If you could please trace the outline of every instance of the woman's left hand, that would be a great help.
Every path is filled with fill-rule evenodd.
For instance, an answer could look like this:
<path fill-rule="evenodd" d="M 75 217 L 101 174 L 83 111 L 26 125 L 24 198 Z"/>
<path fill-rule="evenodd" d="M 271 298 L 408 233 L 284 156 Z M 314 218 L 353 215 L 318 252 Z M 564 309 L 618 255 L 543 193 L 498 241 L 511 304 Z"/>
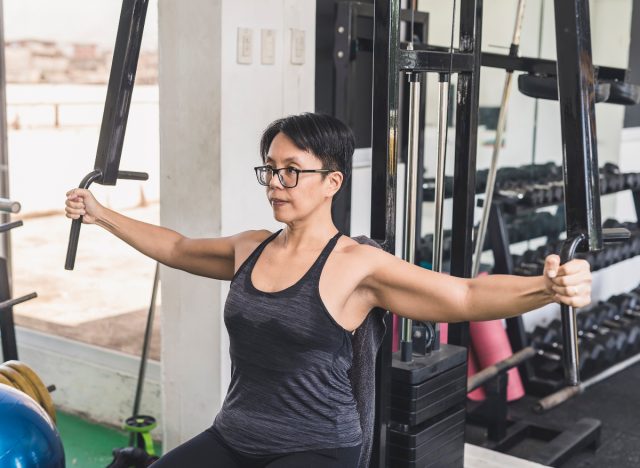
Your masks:
<path fill-rule="evenodd" d="M 591 301 L 591 289 L 592 277 L 589 263 L 581 259 L 574 259 L 560 266 L 560 257 L 557 255 L 548 255 L 545 260 L 544 272 L 545 284 L 548 292 L 552 297 L 554 302 L 561 303 L 577 308 L 587 306 Z"/>

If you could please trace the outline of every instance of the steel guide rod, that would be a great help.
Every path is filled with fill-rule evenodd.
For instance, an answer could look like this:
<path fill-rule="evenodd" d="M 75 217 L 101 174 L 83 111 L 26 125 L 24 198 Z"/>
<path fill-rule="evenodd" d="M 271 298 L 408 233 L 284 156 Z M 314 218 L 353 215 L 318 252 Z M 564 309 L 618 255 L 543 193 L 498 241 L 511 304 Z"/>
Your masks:
<path fill-rule="evenodd" d="M 409 86 L 409 122 L 407 168 L 407 179 L 405 185 L 405 213 L 404 246 L 403 259 L 411 264 L 415 263 L 416 242 L 417 208 L 418 189 L 422 187 L 418 180 L 419 172 L 419 146 L 421 86 L 419 74 L 408 74 Z M 413 341 L 413 335 L 412 330 L 414 321 L 402 317 L 400 321 L 402 334 L 401 343 L 401 359 L 405 362 L 412 361 Z"/>

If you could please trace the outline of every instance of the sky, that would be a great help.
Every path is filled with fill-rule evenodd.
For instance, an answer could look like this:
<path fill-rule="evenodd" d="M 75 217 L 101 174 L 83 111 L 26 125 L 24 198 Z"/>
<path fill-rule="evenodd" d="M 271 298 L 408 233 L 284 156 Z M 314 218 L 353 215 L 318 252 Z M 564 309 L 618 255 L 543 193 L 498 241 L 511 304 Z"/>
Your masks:
<path fill-rule="evenodd" d="M 118 0 L 0 0 L 4 7 L 4 32 L 6 41 L 21 39 L 43 39 L 61 42 L 83 42 L 96 43 L 104 47 L 113 48 L 115 40 L 122 2 Z M 150 0 L 146 17 L 142 48 L 149 50 L 157 50 L 157 0 Z"/>

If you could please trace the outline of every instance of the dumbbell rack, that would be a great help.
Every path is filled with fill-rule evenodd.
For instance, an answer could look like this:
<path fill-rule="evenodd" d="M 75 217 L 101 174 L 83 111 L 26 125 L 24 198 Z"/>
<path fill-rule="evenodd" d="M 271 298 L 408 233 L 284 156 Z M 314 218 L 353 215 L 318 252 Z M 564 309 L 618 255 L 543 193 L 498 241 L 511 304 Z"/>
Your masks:
<path fill-rule="evenodd" d="M 506 215 L 517 216 L 526 215 L 540 208 L 555 206 L 564 200 L 549 200 L 542 203 L 533 204 L 527 199 L 497 194 L 492 204 L 487 232 L 494 258 L 493 274 L 515 274 L 522 273 L 514 263 L 514 258 L 510 251 L 511 241 L 507 227 Z M 640 175 L 636 173 L 616 173 L 609 168 L 601 175 L 602 195 L 631 190 L 633 197 L 637 219 L 640 220 Z M 544 395 L 556 390 L 562 386 L 562 381 L 540 378 L 536 374 L 531 360 L 519 365 L 519 371 L 527 393 L 538 395 Z M 522 318 L 515 317 L 506 320 L 507 326 L 507 332 L 514 353 L 529 345 Z M 539 274 L 538 271 L 531 274 Z"/>
<path fill-rule="evenodd" d="M 580 355 L 580 367 L 581 377 L 587 380 L 611 366 L 635 356 L 640 352 L 640 287 L 636 287 L 634 290 L 613 296 L 606 301 L 600 301 L 596 304 L 582 310 L 578 316 L 578 326 L 579 334 L 584 337 L 583 349 Z M 562 351 L 560 341 L 561 323 L 555 319 L 547 327 L 537 326 L 529 336 L 536 349 L 542 350 L 533 360 L 538 374 L 552 380 L 563 381 L 562 368 L 553 357 Z"/>
<path fill-rule="evenodd" d="M 15 299 L 11 297 L 11 289 L 9 279 L 9 272 L 7 258 L 0 257 L 0 339 L 2 346 L 2 353 L 3 361 L 18 360 L 17 346 L 13 313 L 13 306 L 17 305 L 37 297 L 35 292 L 20 297 Z M 20 211 L 20 204 L 6 199 L 0 199 L 0 211 L 16 213 Z M 22 226 L 23 222 L 21 220 L 0 224 L 0 233 L 6 233 L 12 229 Z"/>

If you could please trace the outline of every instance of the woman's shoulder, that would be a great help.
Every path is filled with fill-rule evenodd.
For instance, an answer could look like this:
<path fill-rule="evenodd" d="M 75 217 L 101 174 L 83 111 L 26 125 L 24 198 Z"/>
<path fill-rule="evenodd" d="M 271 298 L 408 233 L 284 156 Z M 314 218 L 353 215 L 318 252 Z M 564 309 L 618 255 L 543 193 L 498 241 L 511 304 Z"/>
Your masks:
<path fill-rule="evenodd" d="M 365 236 L 350 237 L 346 236 L 342 236 L 338 245 L 339 251 L 349 258 L 360 262 L 370 260 L 373 258 L 377 258 L 379 254 L 384 253 L 379 244 Z"/>
<path fill-rule="evenodd" d="M 236 247 L 245 247 L 253 245 L 258 245 L 271 236 L 274 232 L 264 229 L 257 230 L 249 230 L 238 233 L 233 236 L 235 243 Z"/>

